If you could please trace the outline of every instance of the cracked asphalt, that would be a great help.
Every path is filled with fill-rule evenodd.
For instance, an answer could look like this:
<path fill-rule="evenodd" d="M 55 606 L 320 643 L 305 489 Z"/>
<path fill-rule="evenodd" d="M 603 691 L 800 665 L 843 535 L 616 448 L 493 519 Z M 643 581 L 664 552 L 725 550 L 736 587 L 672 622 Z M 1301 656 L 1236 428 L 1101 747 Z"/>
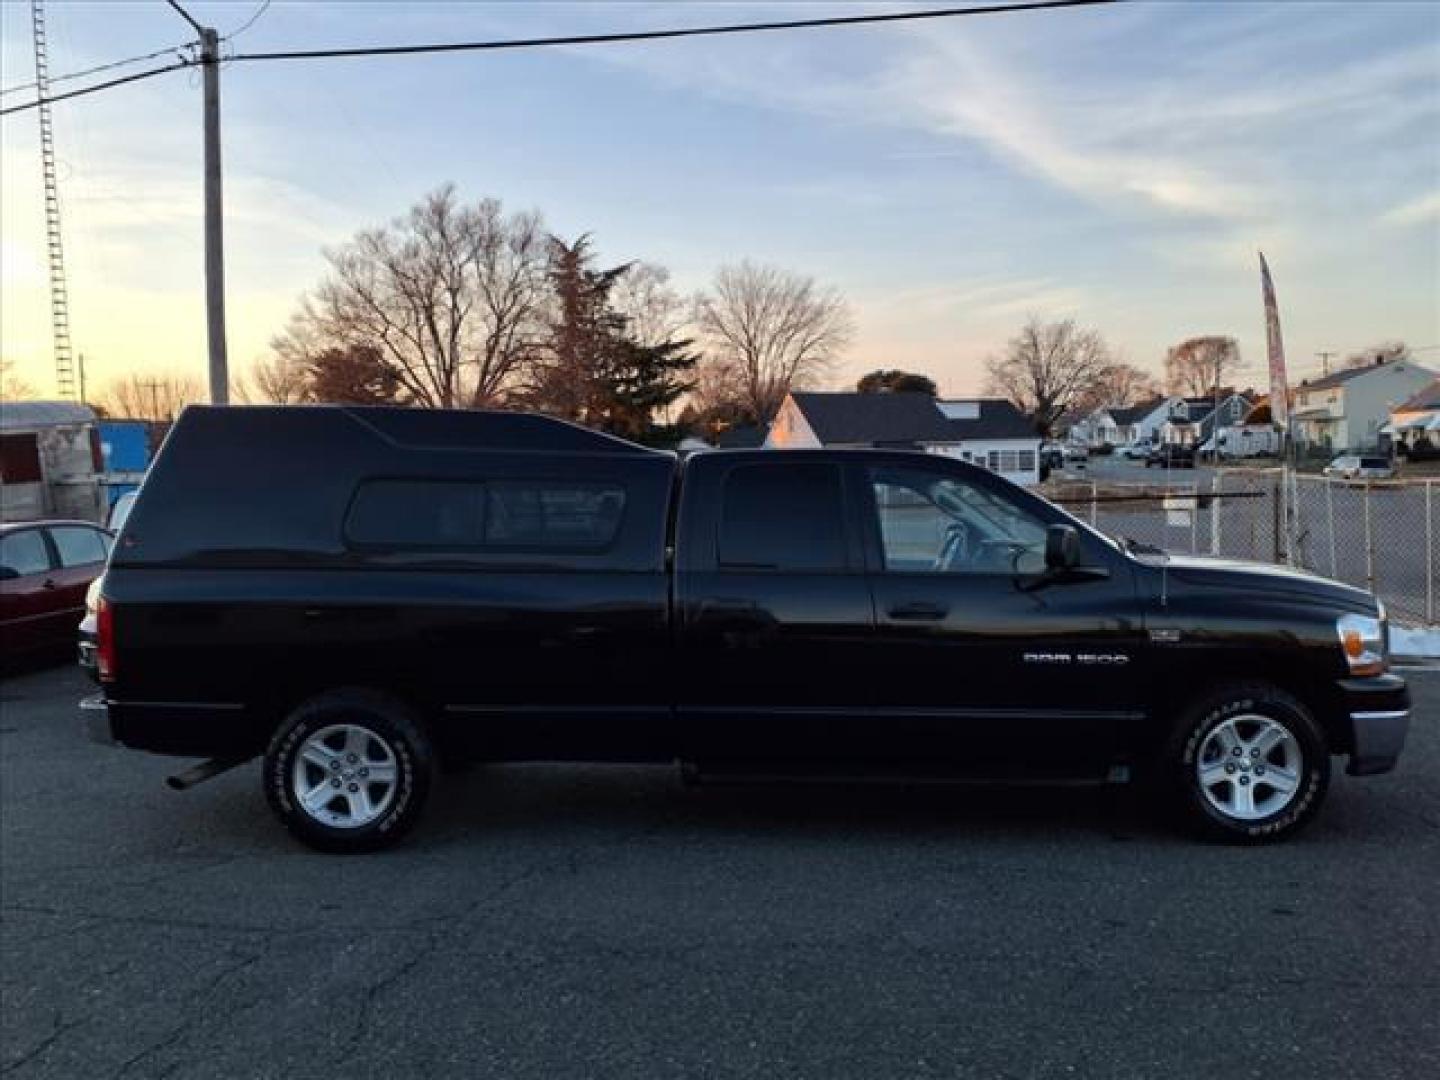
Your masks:
<path fill-rule="evenodd" d="M 1397 1077 L 1440 1076 L 1440 673 L 1413 678 L 1420 713 L 1398 772 L 1362 781 L 1338 775 L 1323 815 L 1296 843 L 1257 850 L 1195 844 L 1150 821 L 1141 804 L 1112 792 L 683 788 L 670 769 L 518 766 L 446 777 L 423 825 L 401 850 L 359 858 L 317 855 L 291 842 L 266 811 L 254 763 L 182 795 L 161 786 L 175 762 L 84 743 L 73 703 L 89 688 L 65 667 L 9 678 L 0 688 L 0 1070 L 8 1077 L 681 1077 Z"/>

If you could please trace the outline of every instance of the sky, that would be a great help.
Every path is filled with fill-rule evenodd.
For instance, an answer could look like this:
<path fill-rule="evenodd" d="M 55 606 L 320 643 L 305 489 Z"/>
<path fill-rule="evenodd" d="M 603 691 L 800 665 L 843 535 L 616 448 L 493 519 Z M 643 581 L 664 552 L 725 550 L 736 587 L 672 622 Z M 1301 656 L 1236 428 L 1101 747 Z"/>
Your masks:
<path fill-rule="evenodd" d="M 811 276 L 850 298 L 858 334 L 831 385 L 880 366 L 925 371 L 951 396 L 981 391 L 986 357 L 1001 351 L 1028 315 L 1074 319 L 1101 332 L 1122 357 L 1158 374 L 1167 345 L 1202 332 L 1235 335 L 1242 350 L 1241 382 L 1265 383 L 1258 249 L 1274 273 L 1292 378 L 1319 369 L 1318 355 L 1401 338 L 1440 370 L 1440 4 L 1237 3 L 1122 5 L 718 39 L 436 56 L 230 64 L 222 69 L 228 335 L 232 373 L 243 374 L 326 270 L 322 251 L 393 217 L 446 181 L 468 199 L 499 197 L 509 209 L 538 209 L 558 235 L 591 234 L 604 261 L 648 260 L 668 267 L 682 292 L 703 289 L 719 266 L 748 258 Z M 200 93 L 198 75 L 182 71 L 53 106 L 74 340 L 92 387 L 134 370 L 205 374 Z M 236 52 L 547 35 L 922 8 L 924 3 L 280 3 L 229 45 Z M 42 396 L 54 391 L 36 114 L 31 111 L 0 120 L 0 353 Z M 48 3 L 52 76 L 189 41 L 189 27 L 162 2 Z M 33 79 L 28 2 L 0 3 L 0 87 Z M 188 2 L 193 15 L 227 35 L 257 12 L 260 2 Z"/>

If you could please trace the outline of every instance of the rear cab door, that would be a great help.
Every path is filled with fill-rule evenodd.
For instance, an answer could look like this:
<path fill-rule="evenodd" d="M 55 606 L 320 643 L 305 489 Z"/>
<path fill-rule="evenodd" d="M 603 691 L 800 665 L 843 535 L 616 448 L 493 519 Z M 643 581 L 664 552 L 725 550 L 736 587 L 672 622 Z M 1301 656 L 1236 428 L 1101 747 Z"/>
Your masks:
<path fill-rule="evenodd" d="M 869 738 L 873 612 L 858 533 L 857 511 L 838 455 L 800 451 L 697 454 L 686 463 L 676 532 L 675 587 L 676 662 L 673 681 L 682 757 L 714 769 L 799 770 L 845 768 L 862 756 Z"/>

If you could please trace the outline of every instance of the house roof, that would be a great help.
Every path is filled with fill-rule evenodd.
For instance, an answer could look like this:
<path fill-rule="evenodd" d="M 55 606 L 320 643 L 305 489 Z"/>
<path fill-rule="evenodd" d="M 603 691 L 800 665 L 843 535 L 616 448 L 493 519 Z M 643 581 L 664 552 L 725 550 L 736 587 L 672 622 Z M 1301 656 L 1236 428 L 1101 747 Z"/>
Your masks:
<path fill-rule="evenodd" d="M 7 402 L 0 406 L 0 430 L 25 431 L 49 427 L 90 423 L 95 420 L 95 414 L 89 407 L 71 402 L 27 401 Z"/>
<path fill-rule="evenodd" d="M 1395 412 L 1404 412 L 1425 411 L 1435 409 L 1440 409 L 1440 377 L 1433 380 L 1415 395 L 1393 410 Z"/>
<path fill-rule="evenodd" d="M 1162 404 L 1163 399 L 1157 399 L 1122 408 L 1112 408 L 1108 411 L 1111 417 L 1118 426 L 1126 426 L 1136 423 L 1152 413 Z"/>
<path fill-rule="evenodd" d="M 949 419 L 940 411 L 937 400 L 921 392 L 862 393 L 854 392 L 795 392 L 791 396 L 822 444 L 892 444 L 957 442 L 972 439 L 1038 438 L 1033 425 L 1007 400 L 979 398 L 974 419 Z"/>
<path fill-rule="evenodd" d="M 1344 368 L 1318 379 L 1303 381 L 1300 388 L 1305 390 L 1326 389 L 1343 385 L 1357 377 L 1387 368 L 1397 363 L 1406 362 L 1407 358 L 1402 357 L 1382 364 L 1367 364 L 1355 367 Z"/>

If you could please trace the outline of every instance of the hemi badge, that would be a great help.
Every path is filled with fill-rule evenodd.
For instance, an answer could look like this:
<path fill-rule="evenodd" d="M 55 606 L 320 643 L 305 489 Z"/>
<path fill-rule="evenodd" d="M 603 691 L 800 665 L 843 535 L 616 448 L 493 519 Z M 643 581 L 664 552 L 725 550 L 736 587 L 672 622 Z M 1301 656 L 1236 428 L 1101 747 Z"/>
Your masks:
<path fill-rule="evenodd" d="M 1150 640 L 1155 643 L 1178 643 L 1181 638 L 1181 630 L 1172 628 L 1161 628 L 1159 629 L 1150 629 L 1149 634 Z"/>

